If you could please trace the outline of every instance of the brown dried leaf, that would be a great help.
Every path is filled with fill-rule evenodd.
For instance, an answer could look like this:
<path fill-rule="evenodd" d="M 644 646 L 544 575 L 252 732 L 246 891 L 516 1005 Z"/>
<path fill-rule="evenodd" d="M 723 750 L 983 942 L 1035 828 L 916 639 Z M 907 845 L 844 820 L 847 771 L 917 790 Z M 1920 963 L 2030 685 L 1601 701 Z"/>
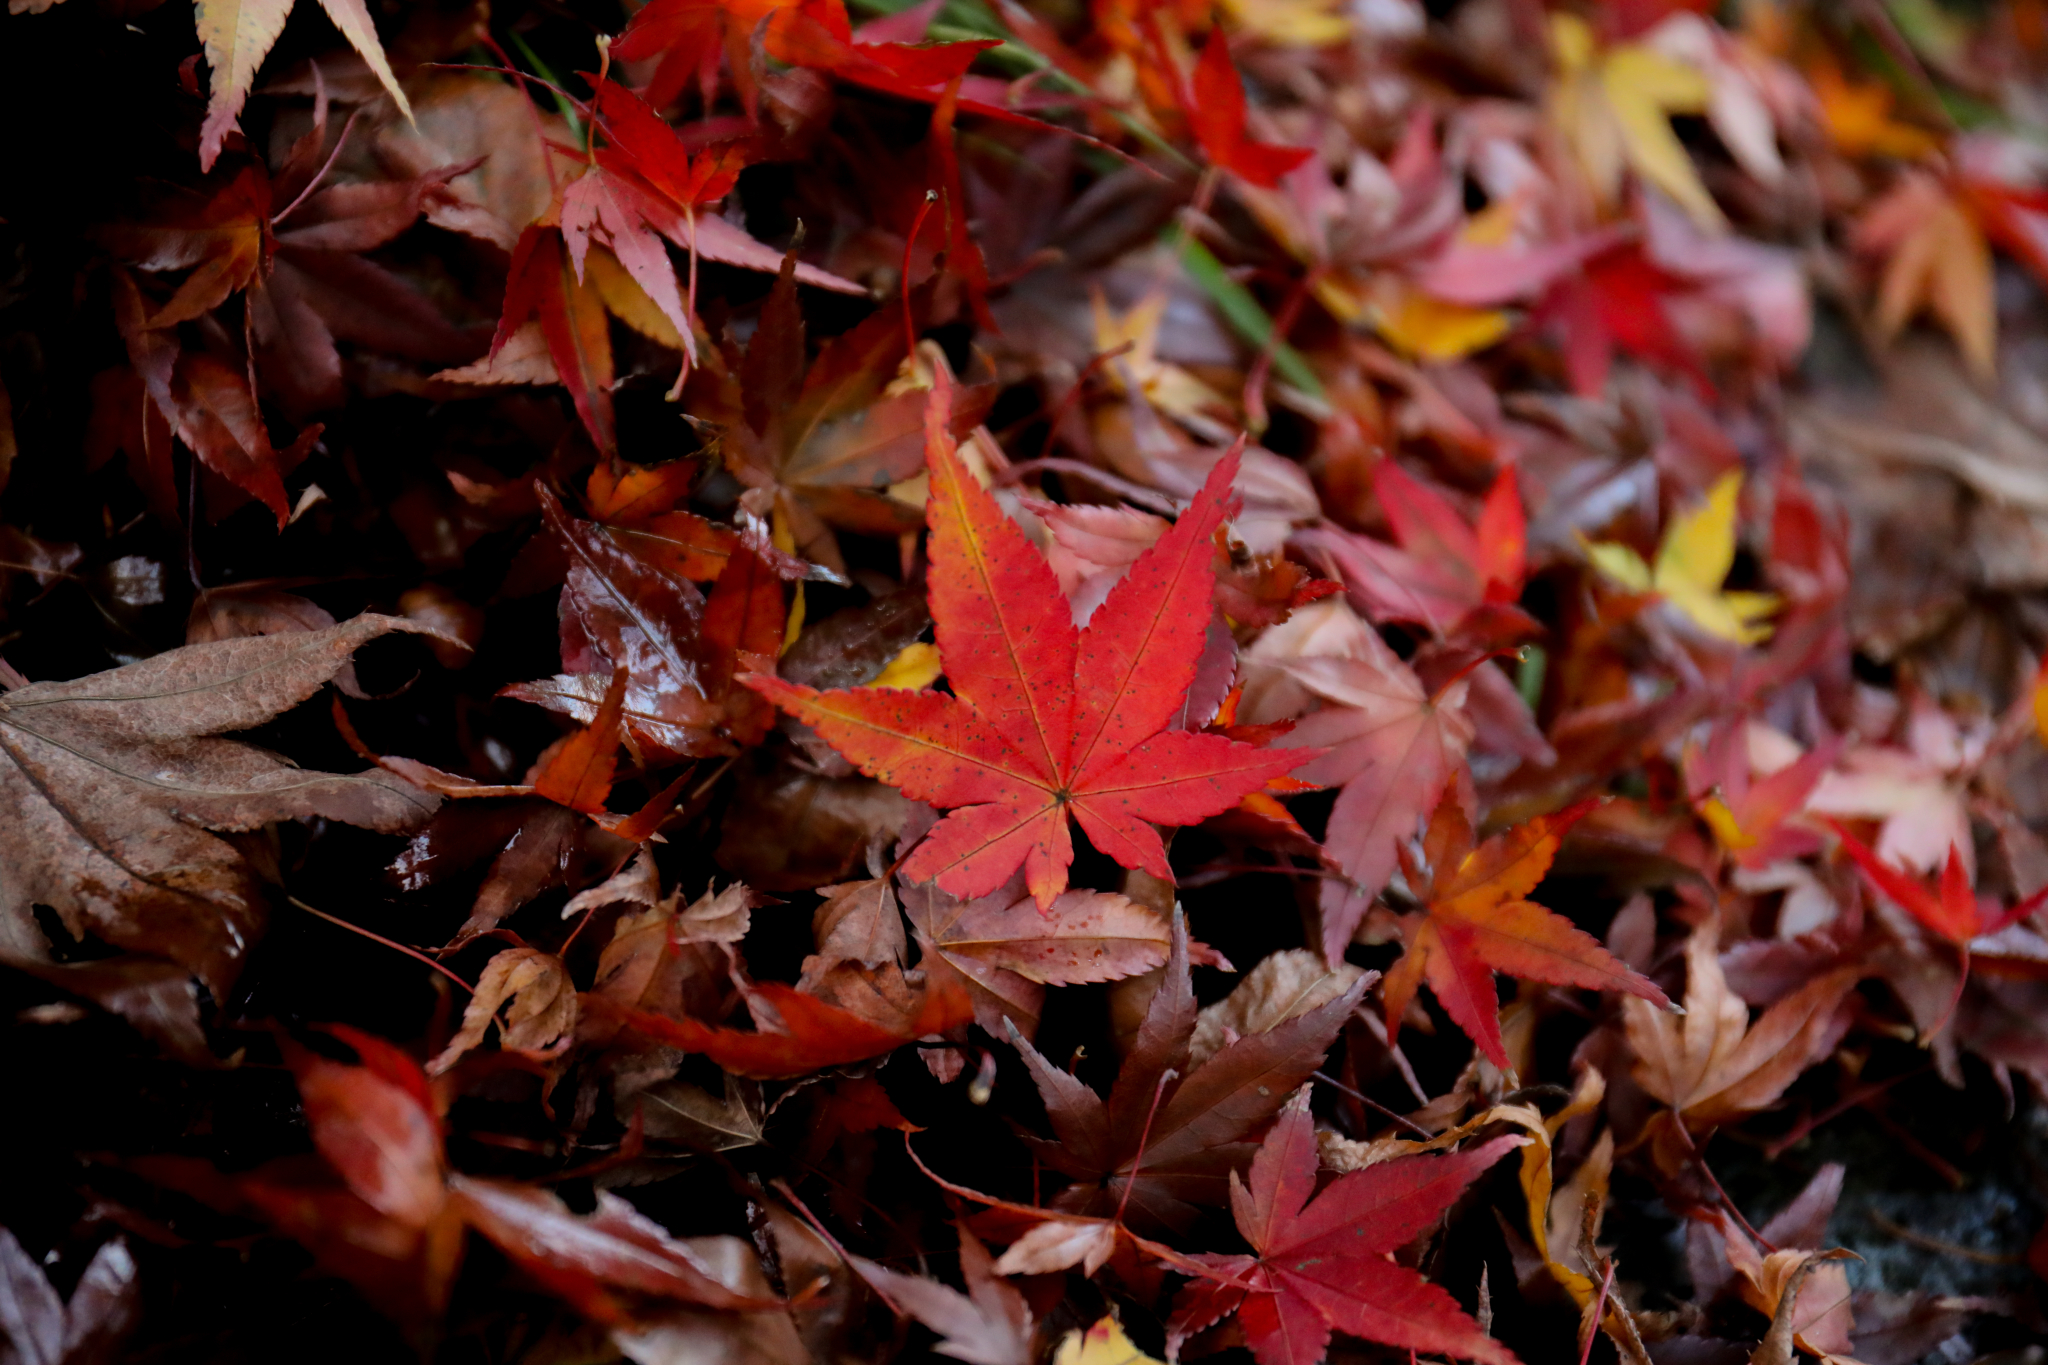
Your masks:
<path fill-rule="evenodd" d="M 384 831 L 407 829 L 433 813 L 437 799 L 378 769 L 352 776 L 308 772 L 251 745 L 215 735 L 260 724 L 311 695 L 340 669 L 358 646 L 387 632 L 419 629 L 401 618 L 366 615 L 327 629 L 184 646 L 141 662 L 75 680 L 31 684 L 0 697 L 0 802 L 12 815 L 0 838 L 0 947 L 23 957 L 49 957 L 31 907 L 47 903 L 76 937 L 91 933 L 120 947 L 173 960 L 199 975 L 223 999 L 264 919 L 256 875 L 232 846 L 209 831 L 248 831 L 271 821 L 317 816 Z"/>
<path fill-rule="evenodd" d="M 988 1253 L 964 1226 L 961 1230 L 961 1266 L 969 1291 L 965 1294 L 933 1279 L 899 1272 L 860 1257 L 847 1258 L 855 1272 L 898 1307 L 940 1335 L 936 1353 L 978 1365 L 1029 1365 L 1032 1360 L 1032 1315 L 1022 1296 L 992 1269 Z"/>
<path fill-rule="evenodd" d="M 906 885 L 901 898 L 927 959 L 936 958 L 966 979 L 980 1025 L 999 1034 L 1005 1017 L 1015 1022 L 1027 1038 L 1035 1033 L 1046 987 L 1124 979 L 1155 969 L 1167 961 L 1169 926 L 1156 912 L 1120 894 L 1074 889 L 1059 895 L 1043 915 L 1018 878 L 989 896 L 965 902 L 930 883 Z"/>
<path fill-rule="evenodd" d="M 1262 960 L 1233 989 L 1228 997 L 1199 1011 L 1189 1047 L 1190 1066 L 1199 1066 L 1238 1037 L 1268 1031 L 1286 1021 L 1315 1009 L 1347 991 L 1368 972 L 1346 961 L 1330 967 L 1319 953 L 1305 948 L 1279 951 Z"/>
<path fill-rule="evenodd" d="M 727 1074 L 722 1099 L 689 1082 L 671 1079 L 637 1087 L 629 1083 L 629 1073 L 622 1073 L 614 1091 L 614 1107 L 623 1118 L 637 1108 L 647 1138 L 704 1152 L 720 1152 L 757 1145 L 764 1141 L 766 1114 L 759 1082 Z"/>
<path fill-rule="evenodd" d="M 1839 1037 L 1838 1007 L 1860 977 L 1858 968 L 1842 968 L 1819 976 L 1775 1004 L 1751 1025 L 1746 1004 L 1729 989 L 1718 958 L 1718 920 L 1696 928 L 1687 945 L 1688 979 L 1684 1016 L 1675 1016 L 1633 996 L 1624 1000 L 1626 1034 L 1638 1060 L 1633 1074 L 1646 1091 L 1681 1115 L 1688 1127 L 1703 1128 L 1736 1119 L 1772 1104 L 1792 1081 Z"/>
<path fill-rule="evenodd" d="M 481 1045 L 492 1022 L 500 1022 L 500 1046 L 511 1051 L 543 1053 L 574 1033 L 578 1014 L 577 994 L 565 965 L 556 956 L 526 947 L 498 952 L 486 966 L 465 1011 L 461 1028 L 427 1070 L 432 1074 L 445 1073 L 467 1052 Z"/>
<path fill-rule="evenodd" d="M 810 989 L 830 969 L 843 962 L 871 968 L 904 961 L 907 944 L 902 919 L 891 883 L 885 876 L 870 879 L 819 888 L 826 897 L 814 913 L 813 928 L 818 951 L 805 959 L 799 989 Z"/>
<path fill-rule="evenodd" d="M 751 921 L 750 910 L 763 902 L 742 883 L 736 883 L 722 891 L 709 890 L 677 914 L 670 936 L 676 943 L 737 943 L 747 935 Z M 668 903 L 672 907 L 680 898 L 678 893 L 672 893 Z"/>

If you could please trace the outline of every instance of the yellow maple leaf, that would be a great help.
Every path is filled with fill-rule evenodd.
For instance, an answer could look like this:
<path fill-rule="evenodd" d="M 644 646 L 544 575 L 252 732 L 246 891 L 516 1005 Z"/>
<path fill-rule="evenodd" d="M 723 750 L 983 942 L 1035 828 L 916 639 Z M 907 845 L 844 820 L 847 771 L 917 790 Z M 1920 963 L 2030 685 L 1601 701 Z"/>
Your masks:
<path fill-rule="evenodd" d="M 1456 360 L 1496 343 L 1511 330 L 1512 322 L 1507 312 L 1441 300 L 1429 295 L 1396 275 L 1377 276 L 1368 292 L 1364 310 L 1376 331 L 1396 348 L 1417 359 L 1442 363 Z"/>
<path fill-rule="evenodd" d="M 1326 46 L 1346 41 L 1351 33 L 1351 22 L 1340 0 L 1221 0 L 1220 8 L 1228 17 L 1234 30 L 1275 45 Z"/>
<path fill-rule="evenodd" d="M 1053 1358 L 1053 1365 L 1163 1365 L 1155 1358 L 1147 1355 L 1132 1342 L 1114 1317 L 1106 1316 L 1087 1329 L 1071 1331 L 1063 1338 Z"/>
<path fill-rule="evenodd" d="M 1669 124 L 1670 115 L 1705 113 L 1712 99 L 1712 84 L 1702 72 L 1641 44 L 1623 43 L 1600 49 L 1590 26 L 1572 14 L 1551 16 L 1551 36 L 1559 74 L 1550 97 L 1550 117 L 1572 147 L 1595 192 L 1608 205 L 1618 201 L 1624 172 L 1629 170 L 1676 201 L 1704 230 L 1725 231 L 1725 218 L 1699 178 L 1689 156 Z"/>
<path fill-rule="evenodd" d="M 865 684 L 870 687 L 918 690 L 931 686 L 944 671 L 941 658 L 936 645 L 926 642 L 913 642 L 894 656 L 877 676 Z"/>
<path fill-rule="evenodd" d="M 1092 295 L 1095 346 L 1099 355 L 1125 349 L 1107 364 L 1108 372 L 1129 387 L 1135 388 L 1156 410 L 1176 418 L 1196 418 L 1206 410 L 1229 410 L 1227 401 L 1187 370 L 1158 358 L 1155 350 L 1167 300 L 1164 292 L 1152 292 L 1119 317 L 1110 307 L 1098 288 Z"/>
<path fill-rule="evenodd" d="M 1588 558 L 1602 573 L 1633 592 L 1657 594 L 1706 633 L 1744 645 L 1756 644 L 1769 637 L 1770 627 L 1761 623 L 1777 609 L 1779 599 L 1771 594 L 1720 590 L 1734 560 L 1736 515 L 1742 482 L 1741 472 L 1730 472 L 1715 483 L 1703 505 L 1676 518 L 1665 534 L 1652 567 L 1632 548 L 1618 542 L 1586 543 Z"/>
<path fill-rule="evenodd" d="M 1857 222 L 1852 239 L 1860 252 L 1886 257 L 1872 324 L 1880 341 L 1889 342 L 1914 316 L 1924 310 L 1933 315 L 1952 336 L 1977 376 L 1989 379 L 1995 374 L 1997 329 L 1994 272 L 1989 245 L 1973 213 L 1932 176 L 1910 171 Z"/>

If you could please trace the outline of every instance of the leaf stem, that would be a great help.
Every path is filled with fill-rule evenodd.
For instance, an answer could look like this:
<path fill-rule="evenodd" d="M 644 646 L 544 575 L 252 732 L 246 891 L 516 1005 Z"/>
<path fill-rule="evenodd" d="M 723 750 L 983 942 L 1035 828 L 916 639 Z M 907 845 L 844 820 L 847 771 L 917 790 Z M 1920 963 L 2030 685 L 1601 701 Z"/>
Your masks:
<path fill-rule="evenodd" d="M 358 109 L 351 113 L 326 161 L 296 197 L 287 206 L 272 217 L 270 226 L 274 229 L 286 220 L 318 189 L 339 158 L 362 111 Z"/>
<path fill-rule="evenodd" d="M 1179 1073 L 1169 1067 L 1160 1076 L 1134 1158 L 1130 1174 L 1126 1179 L 1125 1188 L 1112 1223 L 1121 1226 L 1126 1208 L 1139 1176 L 1146 1146 L 1149 1141 L 1149 1133 L 1162 1099 L 1164 1090 L 1169 1081 L 1177 1079 Z"/>
<path fill-rule="evenodd" d="M 1427 1141 L 1432 1136 L 1428 1131 L 1405 1117 L 1323 1072 L 1318 1070 L 1312 1073 L 1313 1077 L 1383 1116 L 1417 1137 Z"/>
<path fill-rule="evenodd" d="M 912 258 L 917 240 L 932 209 L 938 200 L 937 190 L 928 188 L 914 216 L 910 230 L 906 238 L 899 283 L 900 287 L 904 336 L 906 347 L 906 363 L 913 366 L 917 348 L 917 337 L 913 319 L 911 278 Z"/>
<path fill-rule="evenodd" d="M 1606 1264 L 1605 1270 L 1597 1296 L 1583 1332 L 1584 1339 L 1578 1365 L 1588 1365 L 1593 1342 L 1598 1336 L 1607 1301 L 1611 1292 L 1614 1274 L 1614 1263 L 1610 1258 Z"/>
<path fill-rule="evenodd" d="M 294 906 L 318 918 L 392 949 L 416 960 L 438 972 L 468 994 L 474 995 L 474 988 L 453 971 L 420 951 L 311 906 L 294 896 L 287 894 L 286 899 Z"/>
<path fill-rule="evenodd" d="M 1797 1125 L 1787 1134 L 1762 1149 L 1766 1158 L 1774 1161 L 1792 1146 L 1820 1127 L 1850 1110 L 1861 1106 L 1903 1081 L 1920 1075 L 1932 1069 L 1932 1062 L 1913 1069 L 1852 1089 L 1819 1114 L 1811 1116 Z"/>
<path fill-rule="evenodd" d="M 1672 1120 L 1692 1159 L 1715 1193 L 1721 1204 L 1751 1238 L 1768 1252 L 1774 1252 L 1779 1249 L 1756 1230 L 1748 1221 L 1709 1167 L 1702 1151 L 1685 1127 L 1682 1116 L 1673 1113 Z"/>

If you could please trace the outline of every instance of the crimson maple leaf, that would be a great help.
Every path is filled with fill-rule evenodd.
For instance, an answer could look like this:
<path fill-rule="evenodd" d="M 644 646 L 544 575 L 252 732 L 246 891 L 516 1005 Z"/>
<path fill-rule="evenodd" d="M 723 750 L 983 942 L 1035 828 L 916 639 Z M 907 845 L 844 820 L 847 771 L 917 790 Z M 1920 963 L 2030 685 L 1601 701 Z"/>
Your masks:
<path fill-rule="evenodd" d="M 1659 268 L 1637 245 L 1626 245 L 1589 261 L 1578 276 L 1558 282 L 1537 312 L 1555 323 L 1561 332 L 1566 367 L 1575 391 L 1585 397 L 1603 392 L 1616 348 L 1641 360 L 1687 376 L 1702 392 L 1712 392 L 1696 353 L 1682 337 L 1665 308 L 1665 300 L 1683 291 L 1685 283 Z"/>
<path fill-rule="evenodd" d="M 1476 523 L 1468 524 L 1442 493 L 1385 459 L 1373 468 L 1374 493 L 1399 547 L 1331 527 L 1305 531 L 1295 543 L 1331 553 L 1355 602 L 1377 622 L 1398 621 L 1425 625 L 1440 636 L 1482 634 L 1488 626 L 1509 626 L 1499 608 L 1513 607 L 1526 577 L 1526 533 L 1524 512 L 1513 472 L 1503 471 L 1488 491 Z M 1484 607 L 1494 607 L 1493 622 L 1474 615 Z"/>
<path fill-rule="evenodd" d="M 1971 887 L 1969 870 L 1959 847 L 1952 843 L 1936 889 L 1884 862 L 1877 852 L 1854 837 L 1837 820 L 1825 821 L 1871 886 L 1910 914 L 1921 926 L 1953 947 L 1958 952 L 1960 968 L 1953 996 L 1939 1020 L 1922 1035 L 1931 1038 L 1942 1031 L 1955 1010 L 1969 976 L 1972 940 L 1998 934 L 2032 914 L 2048 899 L 2048 887 L 2001 911 L 1994 903 L 1979 899 Z"/>
<path fill-rule="evenodd" d="M 1477 729 L 1465 705 L 1472 683 L 1459 677 L 1432 694 L 1374 630 L 1364 629 L 1341 656 L 1299 658 L 1286 662 L 1287 674 L 1325 702 L 1279 741 L 1286 746 L 1330 746 L 1302 769 L 1301 780 L 1343 788 L 1330 812 L 1324 848 L 1349 881 L 1326 880 L 1321 896 L 1324 953 L 1330 961 L 1339 961 L 1368 908 L 1396 870 L 1398 842 L 1413 838 L 1422 819 L 1457 776 Z"/>
<path fill-rule="evenodd" d="M 1417 1155 L 1388 1161 L 1345 1175 L 1312 1200 L 1318 1166 L 1316 1133 L 1308 1107 L 1309 1087 L 1303 1086 L 1288 1102 L 1251 1162 L 1249 1188 L 1231 1173 L 1231 1203 L 1236 1224 L 1257 1255 L 1198 1255 L 1211 1278 L 1183 1288 L 1168 1330 L 1177 1343 L 1234 1312 L 1259 1365 L 1317 1365 L 1325 1356 L 1333 1330 L 1421 1352 L 1441 1353 L 1499 1365 L 1518 1365 L 1517 1357 L 1467 1316 L 1449 1294 L 1388 1256 L 1433 1224 L 1474 1179 L 1527 1138 L 1502 1137 L 1447 1157 Z"/>
<path fill-rule="evenodd" d="M 966 989 L 951 981 L 928 987 L 918 999 L 916 1013 L 895 1030 L 781 983 L 759 982 L 748 989 L 749 1003 L 773 1014 L 782 1028 L 749 1031 L 707 1024 L 693 1018 L 674 1018 L 644 1010 L 619 1009 L 591 996 L 585 999 L 651 1040 L 686 1051 L 701 1053 L 734 1074 L 764 1079 L 789 1078 L 882 1055 L 905 1042 L 960 1026 L 973 1016 Z"/>
<path fill-rule="evenodd" d="M 1506 1071 L 1510 1065 L 1500 1034 L 1493 974 L 1497 970 L 1528 979 L 1603 990 L 1621 990 L 1668 1009 L 1671 1002 L 1657 986 L 1609 954 L 1599 942 L 1556 913 L 1526 898 L 1545 876 L 1567 829 L 1598 803 L 1591 801 L 1522 824 L 1474 847 L 1471 827 L 1453 794 L 1444 796 L 1425 835 L 1426 876 L 1402 853 L 1411 884 L 1427 909 L 1404 924 L 1404 955 L 1386 975 L 1383 992 L 1391 1041 L 1416 990 L 1425 978 L 1449 1015 L 1495 1065 Z"/>
<path fill-rule="evenodd" d="M 1155 824 L 1184 825 L 1220 813 L 1311 755 L 1267 752 L 1220 735 L 1169 729 L 1194 676 L 1210 617 L 1213 535 L 1224 517 L 1239 452 L 1224 456 L 1177 525 L 1142 556 L 1078 633 L 1053 570 L 961 463 L 946 425 L 953 407 L 950 381 L 940 376 L 927 409 L 926 450 L 930 481 L 930 605 L 951 693 L 869 688 L 824 692 L 757 675 L 742 680 L 816 731 L 863 771 L 950 813 L 908 859 L 902 873 L 970 899 L 996 890 L 1023 864 L 1028 888 L 1043 911 L 1064 890 L 1073 851 L 1067 817 L 1077 819 L 1096 847 L 1125 866 L 1171 877 Z"/>
<path fill-rule="evenodd" d="M 1221 28 L 1212 31 L 1183 98 L 1190 124 L 1206 156 L 1217 165 L 1260 187 L 1272 188 L 1281 177 L 1310 158 L 1312 149 L 1258 141 L 1247 132 L 1247 104 L 1242 84 Z"/>

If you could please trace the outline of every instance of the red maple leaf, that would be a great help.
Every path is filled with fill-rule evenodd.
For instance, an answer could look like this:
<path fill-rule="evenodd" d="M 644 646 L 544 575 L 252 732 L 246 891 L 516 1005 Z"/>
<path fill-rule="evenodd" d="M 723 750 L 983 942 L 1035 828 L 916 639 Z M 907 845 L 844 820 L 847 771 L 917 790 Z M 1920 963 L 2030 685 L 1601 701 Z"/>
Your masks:
<path fill-rule="evenodd" d="M 1564 985 L 1624 991 L 1668 1009 L 1670 1002 L 1660 989 L 1607 952 L 1598 941 L 1561 916 L 1527 898 L 1548 871 L 1567 829 L 1598 803 L 1590 801 L 1521 824 L 1474 847 L 1471 827 L 1454 796 L 1448 794 L 1438 806 L 1425 838 L 1426 875 L 1403 854 L 1410 882 L 1427 909 L 1404 923 L 1404 955 L 1387 974 L 1383 987 L 1390 1041 L 1419 985 L 1425 980 L 1454 1021 L 1495 1065 L 1506 1071 L 1510 1065 L 1500 1034 L 1493 972 Z"/>
<path fill-rule="evenodd" d="M 1665 298 L 1683 291 L 1686 282 L 1657 267 L 1638 245 L 1630 244 L 1608 251 L 1588 262 L 1579 275 L 1559 281 L 1538 311 L 1555 322 L 1562 333 L 1565 365 L 1575 391 L 1584 397 L 1603 393 L 1616 348 L 1652 365 L 1683 374 L 1702 392 L 1712 392 L 1695 350 L 1682 338 L 1665 307 Z"/>
<path fill-rule="evenodd" d="M 1252 138 L 1246 129 L 1247 107 L 1244 89 L 1220 26 L 1211 32 L 1183 99 L 1191 127 L 1203 151 L 1214 164 L 1256 185 L 1269 188 L 1313 155 L 1311 149 L 1264 142 Z"/>
<path fill-rule="evenodd" d="M 1923 1038 L 1932 1038 L 1944 1029 L 1960 1001 L 1970 973 L 1972 941 L 1999 933 L 2026 918 L 2048 901 L 2048 887 L 2003 910 L 1977 896 L 1970 885 L 1970 874 L 1960 848 L 1952 843 L 1940 877 L 1933 888 L 1884 861 L 1876 852 L 1849 833 L 1838 821 L 1825 820 L 1871 886 L 1910 914 L 1917 923 L 1958 951 L 1959 965 L 1954 992 L 1938 1022 L 1923 1031 Z"/>
<path fill-rule="evenodd" d="M 1418 825 L 1460 773 L 1477 729 L 1466 705 L 1471 683 L 1458 677 L 1431 693 L 1374 630 L 1365 630 L 1347 657 L 1309 657 L 1288 661 L 1287 673 L 1325 703 L 1278 741 L 1286 747 L 1328 746 L 1301 769 L 1301 780 L 1342 788 L 1324 830 L 1327 855 L 1344 873 L 1348 881 L 1326 880 L 1321 896 L 1323 948 L 1329 961 L 1339 961 L 1368 908 L 1397 868 L 1397 844 L 1414 837 Z"/>
<path fill-rule="evenodd" d="M 973 1010 L 964 987 L 953 981 L 930 985 L 919 1000 L 917 1011 L 895 1030 L 781 983 L 759 982 L 748 989 L 749 1003 L 776 1018 L 782 1028 L 748 1031 L 640 1010 L 616 1010 L 618 1018 L 645 1037 L 682 1050 L 701 1053 L 734 1074 L 764 1079 L 790 1078 L 879 1056 L 911 1040 L 968 1023 Z M 615 1009 L 588 995 L 584 998 L 601 1009 Z"/>
<path fill-rule="evenodd" d="M 2048 898 L 2048 889 L 2037 893 L 2002 913 L 1980 902 L 1971 887 L 1968 869 L 1959 849 L 1952 844 L 1936 889 L 1888 864 L 1835 820 L 1825 821 L 1875 890 L 1894 901 L 1925 928 L 1966 953 L 1972 939 L 1996 933 L 2032 913 Z"/>
<path fill-rule="evenodd" d="M 1231 1173 L 1231 1202 L 1236 1224 L 1257 1255 L 1196 1255 L 1212 1278 L 1183 1288 L 1168 1330 L 1176 1343 L 1233 1313 L 1260 1365 L 1316 1365 L 1325 1358 L 1333 1330 L 1417 1351 L 1457 1356 L 1498 1365 L 1517 1365 L 1517 1357 L 1466 1315 L 1450 1295 L 1389 1256 L 1431 1226 L 1472 1181 L 1526 1138 L 1502 1137 L 1448 1157 L 1417 1155 L 1388 1161 L 1343 1176 L 1313 1199 L 1319 1162 L 1306 1085 L 1288 1102 L 1251 1162 L 1249 1188 Z"/>
<path fill-rule="evenodd" d="M 1096 847 L 1126 866 L 1171 877 L 1155 824 L 1185 825 L 1221 812 L 1310 755 L 1267 752 L 1219 735 L 1169 729 L 1195 674 L 1211 614 L 1213 535 L 1226 514 L 1226 497 L 1239 463 L 1236 449 L 1222 459 L 1177 525 L 1139 559 L 1082 631 L 1077 631 L 1053 570 L 961 463 L 946 425 L 952 409 L 951 383 L 941 376 L 927 409 L 926 450 L 930 481 L 930 605 L 951 693 L 866 688 L 822 693 L 767 677 L 743 681 L 810 726 L 864 771 L 940 808 L 955 808 L 907 860 L 903 874 L 971 899 L 994 891 L 1022 864 L 1027 886 L 1043 910 L 1064 890 L 1073 850 L 1067 817 L 1077 819 Z"/>
<path fill-rule="evenodd" d="M 1519 598 L 1526 575 L 1526 521 L 1514 473 L 1504 469 L 1489 489 L 1476 522 L 1468 524 L 1443 492 L 1402 470 L 1394 460 L 1382 460 L 1373 468 L 1374 493 L 1394 535 L 1395 545 L 1328 527 L 1305 532 L 1296 543 L 1328 551 L 1339 567 L 1354 602 L 1375 621 L 1414 622 L 1441 635 L 1485 636 L 1523 624 L 1505 619 L 1520 612 L 1502 612 Z M 1484 607 L 1495 608 L 1484 617 L 1474 615 Z"/>

